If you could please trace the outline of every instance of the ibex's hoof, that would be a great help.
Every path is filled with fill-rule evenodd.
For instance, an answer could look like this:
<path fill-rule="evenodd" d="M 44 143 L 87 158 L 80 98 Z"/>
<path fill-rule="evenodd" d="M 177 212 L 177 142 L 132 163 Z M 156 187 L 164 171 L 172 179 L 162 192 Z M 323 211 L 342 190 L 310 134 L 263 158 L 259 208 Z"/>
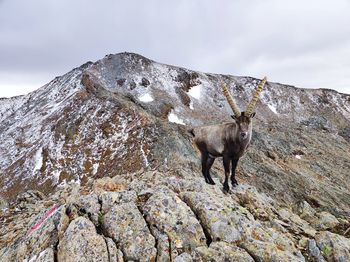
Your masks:
<path fill-rule="evenodd" d="M 235 180 L 236 181 L 232 181 L 232 187 L 234 187 L 238 186 L 238 182 Z"/>
<path fill-rule="evenodd" d="M 215 182 L 210 178 L 208 183 L 212 185 L 215 185 Z"/>
<path fill-rule="evenodd" d="M 226 190 L 223 191 L 225 195 L 232 194 L 232 192 L 230 188 L 227 192 Z"/>
<path fill-rule="evenodd" d="M 223 191 L 225 192 L 223 193 L 229 193 L 230 191 L 230 189 L 228 185 L 224 185 Z"/>
<path fill-rule="evenodd" d="M 205 182 L 211 185 L 215 185 L 215 182 L 211 179 L 213 178 L 205 178 Z"/>

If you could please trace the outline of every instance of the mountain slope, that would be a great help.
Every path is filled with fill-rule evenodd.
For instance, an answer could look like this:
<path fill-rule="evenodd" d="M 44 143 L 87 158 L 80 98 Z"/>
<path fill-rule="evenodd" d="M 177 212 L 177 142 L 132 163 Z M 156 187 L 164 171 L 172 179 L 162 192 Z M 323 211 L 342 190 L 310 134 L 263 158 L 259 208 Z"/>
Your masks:
<path fill-rule="evenodd" d="M 259 80 L 251 78 L 207 74 L 157 63 L 139 55 L 127 53 L 109 55 L 95 63 L 90 62 L 54 80 L 36 91 L 25 96 L 1 100 L 1 120 L 0 170 L 1 174 L 0 191 L 7 198 L 29 189 L 38 189 L 47 193 L 57 186 L 72 181 L 85 184 L 90 178 L 108 176 L 137 171 L 143 168 L 170 168 L 182 164 L 197 166 L 199 158 L 189 140 L 185 129 L 191 126 L 229 121 L 231 112 L 219 87 L 219 82 L 223 80 L 230 84 L 231 90 L 242 111 Z M 269 82 L 257 107 L 258 113 L 254 128 L 253 145 L 246 156 L 240 161 L 238 179 L 251 183 L 265 192 L 287 202 L 305 198 L 315 201 L 315 205 L 330 205 L 334 203 L 349 212 L 349 181 L 350 159 L 349 154 L 350 96 L 330 90 L 308 90 Z M 215 176 L 222 177 L 221 166 L 218 162 L 214 168 Z M 186 125 L 174 125 L 168 120 L 177 122 Z"/>
<path fill-rule="evenodd" d="M 205 183 L 200 171 L 200 157 L 191 140 L 188 130 L 192 126 L 230 121 L 231 111 L 219 87 L 220 80 L 227 82 L 242 111 L 260 80 L 252 78 L 203 73 L 158 63 L 136 54 L 123 53 L 108 56 L 94 63 L 89 62 L 54 80 L 29 95 L 0 100 L 0 195 L 0 261 L 69 261 L 99 259 L 103 261 L 126 260 L 155 261 L 205 261 L 213 257 L 218 261 L 306 261 L 340 261 L 349 258 L 350 195 L 350 96 L 330 90 L 310 90 L 268 82 L 257 105 L 252 144 L 246 154 L 239 162 L 237 179 L 240 185 L 225 196 L 222 191 L 223 171 L 221 161 L 217 160 L 213 167 L 214 187 Z M 37 226 L 38 221 L 45 221 L 41 227 Z M 83 255 L 78 250 L 88 250 Z"/>

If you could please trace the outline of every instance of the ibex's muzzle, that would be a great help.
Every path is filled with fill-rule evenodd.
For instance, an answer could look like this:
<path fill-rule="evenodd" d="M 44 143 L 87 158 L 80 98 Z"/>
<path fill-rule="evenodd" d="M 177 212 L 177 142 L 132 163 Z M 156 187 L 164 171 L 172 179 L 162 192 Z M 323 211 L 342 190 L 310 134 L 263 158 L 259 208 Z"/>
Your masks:
<path fill-rule="evenodd" d="M 248 132 L 241 132 L 240 135 L 242 137 L 240 138 L 244 140 L 245 139 L 248 137 Z"/>

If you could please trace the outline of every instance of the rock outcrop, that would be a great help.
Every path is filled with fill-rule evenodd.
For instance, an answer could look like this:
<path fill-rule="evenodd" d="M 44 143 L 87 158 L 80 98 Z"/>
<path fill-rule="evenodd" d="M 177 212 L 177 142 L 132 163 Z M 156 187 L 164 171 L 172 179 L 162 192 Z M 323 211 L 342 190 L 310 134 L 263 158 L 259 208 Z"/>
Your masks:
<path fill-rule="evenodd" d="M 100 179 L 89 186 L 68 185 L 51 196 L 38 198 L 36 192 L 29 192 L 24 200 L 20 195 L 3 214 L 12 220 L 6 222 L 6 228 L 2 227 L 0 242 L 1 246 L 0 257 L 5 261 L 189 261 L 349 261 L 350 240 L 346 236 L 330 232 L 311 224 L 292 211 L 298 206 L 290 208 L 284 207 L 274 200 L 259 192 L 252 186 L 240 185 L 229 194 L 224 194 L 220 185 L 209 185 L 197 174 L 186 170 L 178 169 L 175 176 L 172 172 L 147 171 L 143 173 L 121 175 L 115 178 Z M 103 184 L 104 179 L 107 183 L 129 182 L 129 187 L 115 190 L 108 189 L 104 190 L 96 186 Z M 43 222 L 41 226 L 29 233 L 47 214 L 54 202 L 60 205 L 57 211 Z M 324 216 L 324 211 L 314 210 L 316 218 Z M 20 203 L 23 211 L 16 213 L 15 209 Z M 142 186 L 134 187 L 134 182 Z M 37 212 L 31 212 L 36 208 Z"/>

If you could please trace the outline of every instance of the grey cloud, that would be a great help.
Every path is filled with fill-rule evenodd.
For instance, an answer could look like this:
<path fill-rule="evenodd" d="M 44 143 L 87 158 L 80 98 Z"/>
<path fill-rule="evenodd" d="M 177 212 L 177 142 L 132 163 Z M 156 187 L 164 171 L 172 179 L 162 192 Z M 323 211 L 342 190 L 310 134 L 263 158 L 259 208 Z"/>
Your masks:
<path fill-rule="evenodd" d="M 136 52 L 160 62 L 182 66 L 201 71 L 260 77 L 266 74 L 274 81 L 305 87 L 317 87 L 340 88 L 341 91 L 350 93 L 350 79 L 345 72 L 350 70 L 350 53 L 350 32 L 349 1 L 341 0 L 330 1 L 324 0 L 297 1 L 289 2 L 273 0 L 264 1 L 254 0 L 242 1 L 219 0 L 169 1 L 154 0 L 146 1 L 95 1 L 91 0 L 59 1 L 34 0 L 30 1 L 6 0 L 0 2 L 0 74 L 36 75 L 41 74 L 43 81 L 69 70 L 89 60 L 94 61 L 101 58 L 106 54 L 127 51 Z"/>

